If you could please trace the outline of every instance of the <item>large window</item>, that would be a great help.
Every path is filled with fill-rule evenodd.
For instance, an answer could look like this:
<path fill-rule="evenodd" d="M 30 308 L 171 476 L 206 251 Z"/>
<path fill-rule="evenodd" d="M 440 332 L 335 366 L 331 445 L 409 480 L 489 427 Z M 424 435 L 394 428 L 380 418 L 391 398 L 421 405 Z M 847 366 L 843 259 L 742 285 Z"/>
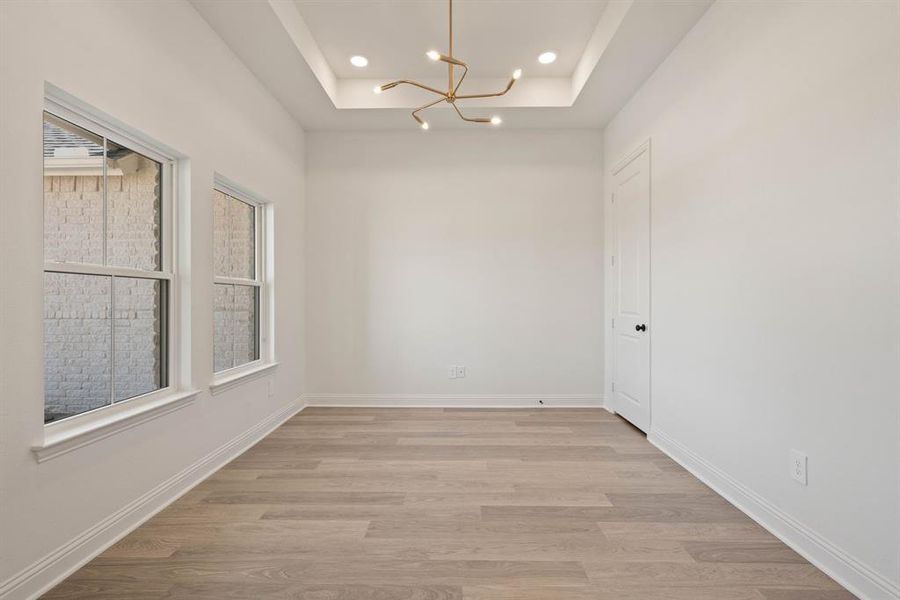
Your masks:
<path fill-rule="evenodd" d="M 264 213 L 263 206 L 248 196 L 217 181 L 213 202 L 214 248 L 214 372 L 219 373 L 254 363 L 263 358 L 262 330 L 264 307 L 264 255 L 263 232 Z"/>
<path fill-rule="evenodd" d="M 169 323 L 172 258 L 167 250 L 171 164 L 167 159 L 76 114 L 63 110 L 44 113 L 44 304 L 45 422 L 58 421 L 169 387 Z"/>

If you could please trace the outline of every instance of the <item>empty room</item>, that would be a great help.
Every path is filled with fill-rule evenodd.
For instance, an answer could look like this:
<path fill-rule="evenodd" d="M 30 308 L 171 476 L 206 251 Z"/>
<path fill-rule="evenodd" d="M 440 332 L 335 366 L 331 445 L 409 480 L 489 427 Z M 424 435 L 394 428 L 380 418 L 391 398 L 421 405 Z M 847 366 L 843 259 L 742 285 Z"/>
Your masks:
<path fill-rule="evenodd" d="M 0 0 L 0 600 L 900 600 L 900 0 Z"/>

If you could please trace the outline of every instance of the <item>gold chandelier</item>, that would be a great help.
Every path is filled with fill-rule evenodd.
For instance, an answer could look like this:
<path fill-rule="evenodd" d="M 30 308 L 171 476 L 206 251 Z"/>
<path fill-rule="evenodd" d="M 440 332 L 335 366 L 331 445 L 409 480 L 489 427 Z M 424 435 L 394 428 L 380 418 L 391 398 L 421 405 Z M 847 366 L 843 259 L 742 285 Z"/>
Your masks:
<path fill-rule="evenodd" d="M 374 92 L 378 94 L 402 84 L 412 85 L 438 95 L 441 98 L 415 109 L 411 115 L 423 130 L 429 130 L 429 123 L 421 118 L 418 113 L 443 102 L 449 103 L 463 121 L 475 123 L 498 125 L 503 121 L 497 115 L 490 118 L 480 117 L 465 117 L 457 105 L 457 100 L 497 97 L 505 95 L 522 75 L 522 69 L 515 69 L 506 87 L 503 91 L 495 93 L 475 94 L 462 95 L 457 93 L 465 78 L 468 71 L 467 63 L 453 57 L 453 0 L 449 0 L 449 50 L 447 56 L 434 50 L 427 51 L 426 56 L 433 61 L 441 61 L 448 64 L 448 87 L 446 92 L 434 88 L 411 80 L 399 80 L 375 87 Z M 456 82 L 454 70 L 457 66 L 463 69 L 462 76 Z"/>

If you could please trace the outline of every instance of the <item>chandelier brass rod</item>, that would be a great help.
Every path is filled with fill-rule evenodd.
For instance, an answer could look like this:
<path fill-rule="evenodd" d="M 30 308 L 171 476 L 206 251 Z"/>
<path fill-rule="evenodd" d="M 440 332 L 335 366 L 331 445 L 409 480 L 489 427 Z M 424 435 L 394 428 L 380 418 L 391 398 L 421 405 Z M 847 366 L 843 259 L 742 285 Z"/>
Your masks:
<path fill-rule="evenodd" d="M 479 123 L 491 123 L 490 119 L 486 118 L 469 118 L 463 115 L 455 103 L 451 103 L 451 104 L 461 119 L 468 122 Z"/>
<path fill-rule="evenodd" d="M 394 86 L 402 84 L 406 84 L 414 86 L 442 96 L 447 96 L 446 92 L 441 91 L 423 84 L 419 83 L 415 81 L 407 80 L 398 80 L 384 85 L 383 84 L 382 88 L 394 87 Z"/>
<path fill-rule="evenodd" d="M 516 79 L 510 79 L 510 80 L 506 88 L 502 92 L 494 93 L 477 94 L 461 95 L 456 96 L 457 99 L 467 99 L 484 98 L 497 97 L 505 95 L 512 87 Z"/>
<path fill-rule="evenodd" d="M 422 106 L 416 109 L 412 113 L 412 115 L 417 122 L 421 125 L 424 122 L 419 118 L 418 113 L 440 103 L 448 100 L 445 96 L 435 101 Z"/>
<path fill-rule="evenodd" d="M 449 57 L 453 58 L 453 0 L 449 0 L 449 53 L 448 51 Z M 448 62 L 448 95 L 454 88 L 454 68 L 452 63 Z"/>
<path fill-rule="evenodd" d="M 453 65 L 460 66 L 465 66 L 465 63 L 459 60 L 449 56 L 441 54 L 438 55 L 438 60 L 449 63 Z"/>
<path fill-rule="evenodd" d="M 452 95 L 455 97 L 458 90 L 462 84 L 467 74 L 468 66 L 464 63 L 462 64 L 464 71 L 460 79 L 457 83 L 455 87 L 452 92 Z"/>

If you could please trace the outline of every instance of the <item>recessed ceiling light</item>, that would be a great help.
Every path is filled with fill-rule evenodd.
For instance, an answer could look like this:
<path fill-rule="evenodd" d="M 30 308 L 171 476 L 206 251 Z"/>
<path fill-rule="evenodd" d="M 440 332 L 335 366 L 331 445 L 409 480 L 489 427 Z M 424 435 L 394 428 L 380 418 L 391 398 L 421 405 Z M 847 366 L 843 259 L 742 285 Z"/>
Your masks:
<path fill-rule="evenodd" d="M 360 68 L 366 67 L 368 64 L 368 60 L 365 56 L 355 55 L 350 58 L 350 61 L 353 66 Z"/>
<path fill-rule="evenodd" d="M 538 60 L 541 64 L 550 64 L 554 62 L 557 58 L 556 52 L 548 51 L 539 55 Z"/>

